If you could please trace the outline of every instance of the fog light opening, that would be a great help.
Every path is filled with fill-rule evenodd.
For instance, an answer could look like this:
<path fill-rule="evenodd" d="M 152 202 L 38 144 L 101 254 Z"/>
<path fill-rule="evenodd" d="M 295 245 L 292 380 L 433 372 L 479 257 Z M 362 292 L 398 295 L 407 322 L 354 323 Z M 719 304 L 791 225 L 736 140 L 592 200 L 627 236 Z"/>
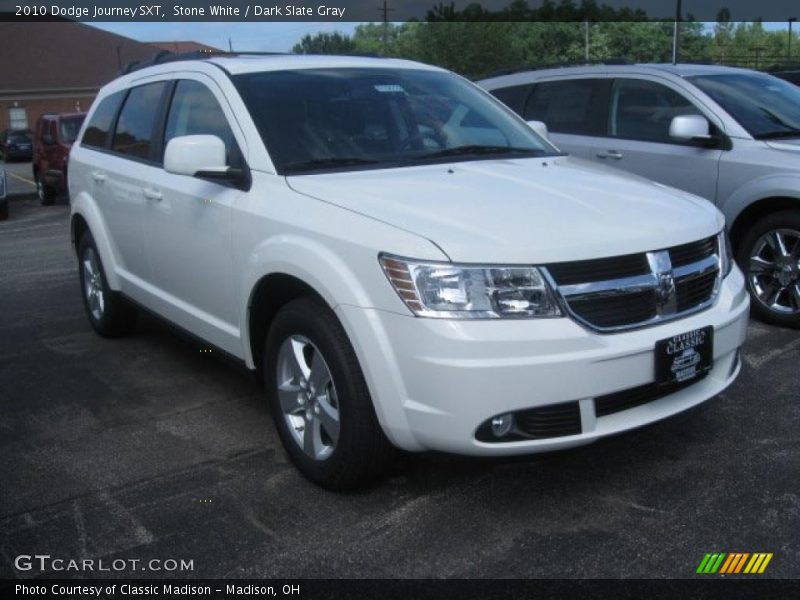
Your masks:
<path fill-rule="evenodd" d="M 491 428 L 492 434 L 497 438 L 505 437 L 511 430 L 513 426 L 513 415 L 510 413 L 505 414 L 494 417 L 491 421 Z"/>

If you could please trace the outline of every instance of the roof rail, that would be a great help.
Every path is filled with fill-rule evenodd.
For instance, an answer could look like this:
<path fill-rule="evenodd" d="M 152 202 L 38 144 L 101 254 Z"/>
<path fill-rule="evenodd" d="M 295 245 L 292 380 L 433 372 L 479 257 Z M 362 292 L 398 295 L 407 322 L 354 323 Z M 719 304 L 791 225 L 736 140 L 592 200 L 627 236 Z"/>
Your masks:
<path fill-rule="evenodd" d="M 138 61 L 132 61 L 126 64 L 120 71 L 117 76 L 125 75 L 147 67 L 174 62 L 194 60 L 204 60 L 216 57 L 251 55 L 262 56 L 283 55 L 287 53 L 279 52 L 233 52 L 217 50 L 209 51 L 196 51 L 181 53 L 177 53 L 166 50 L 161 50 L 149 59 Z"/>
<path fill-rule="evenodd" d="M 629 65 L 635 63 L 625 58 L 610 58 L 608 59 L 601 59 L 585 61 L 562 62 L 550 63 L 543 63 L 500 70 L 492 73 L 481 79 L 485 79 L 529 71 L 533 71 L 556 68 L 603 65 Z"/>

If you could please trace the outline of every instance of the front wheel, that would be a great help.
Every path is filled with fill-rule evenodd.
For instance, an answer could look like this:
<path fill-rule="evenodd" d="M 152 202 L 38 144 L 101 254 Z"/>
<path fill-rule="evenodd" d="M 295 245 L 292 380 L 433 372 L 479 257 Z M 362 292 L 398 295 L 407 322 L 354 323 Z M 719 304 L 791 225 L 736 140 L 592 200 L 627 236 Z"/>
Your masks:
<path fill-rule="evenodd" d="M 54 204 L 56 193 L 52 186 L 45 183 L 37 172 L 34 177 L 36 188 L 37 197 L 38 197 L 42 205 L 48 206 Z"/>
<path fill-rule="evenodd" d="M 787 210 L 768 215 L 756 222 L 743 237 L 737 251 L 737 261 L 746 275 L 747 284 L 753 300 L 751 304 L 754 314 L 764 321 L 783 326 L 800 328 L 800 210 Z"/>
<path fill-rule="evenodd" d="M 391 446 L 378 423 L 370 395 L 356 356 L 341 324 L 327 305 L 313 298 L 302 298 L 289 303 L 276 314 L 266 340 L 263 369 L 265 384 L 275 423 L 282 442 L 293 463 L 312 482 L 329 489 L 346 489 L 363 485 L 382 472 L 391 456 Z"/>
<path fill-rule="evenodd" d="M 138 313 L 136 309 L 118 293 L 109 288 L 104 272 L 102 263 L 91 235 L 87 231 L 81 238 L 78 249 L 79 263 L 79 276 L 83 301 L 87 316 L 92 326 L 99 335 L 106 337 L 119 337 L 132 331 L 136 327 Z"/>

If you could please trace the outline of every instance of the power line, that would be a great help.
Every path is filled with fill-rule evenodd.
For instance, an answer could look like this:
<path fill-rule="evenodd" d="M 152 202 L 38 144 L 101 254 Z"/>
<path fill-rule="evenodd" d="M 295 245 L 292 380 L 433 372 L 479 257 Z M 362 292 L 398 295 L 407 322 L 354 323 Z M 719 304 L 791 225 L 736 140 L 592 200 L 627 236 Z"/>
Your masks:
<path fill-rule="evenodd" d="M 386 54 L 388 43 L 388 13 L 394 11 L 393 7 L 389 9 L 387 0 L 384 0 L 382 7 L 378 7 L 378 12 L 382 13 L 383 29 L 383 46 L 384 54 Z"/>

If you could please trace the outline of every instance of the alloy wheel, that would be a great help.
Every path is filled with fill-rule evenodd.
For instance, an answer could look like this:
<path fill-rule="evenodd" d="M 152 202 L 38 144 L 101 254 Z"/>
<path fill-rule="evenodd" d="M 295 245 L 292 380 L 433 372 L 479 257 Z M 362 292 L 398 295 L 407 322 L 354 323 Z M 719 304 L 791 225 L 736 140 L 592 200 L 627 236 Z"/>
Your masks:
<path fill-rule="evenodd" d="M 748 264 L 748 277 L 751 288 L 757 300 L 770 310 L 780 314 L 789 315 L 800 315 L 800 231 L 792 229 L 774 229 L 761 236 L 753 247 Z"/>
<path fill-rule="evenodd" d="M 105 309 L 105 299 L 101 275 L 98 260 L 93 248 L 87 248 L 83 256 L 83 283 L 84 293 L 91 313 L 94 319 L 99 321 L 103 316 Z"/>
<path fill-rule="evenodd" d="M 340 425 L 339 405 L 335 387 L 328 365 L 318 347 L 307 338 L 301 335 L 292 335 L 282 343 L 277 356 L 277 392 L 282 413 L 293 439 L 308 457 L 321 462 L 331 456 L 339 439 Z"/>

